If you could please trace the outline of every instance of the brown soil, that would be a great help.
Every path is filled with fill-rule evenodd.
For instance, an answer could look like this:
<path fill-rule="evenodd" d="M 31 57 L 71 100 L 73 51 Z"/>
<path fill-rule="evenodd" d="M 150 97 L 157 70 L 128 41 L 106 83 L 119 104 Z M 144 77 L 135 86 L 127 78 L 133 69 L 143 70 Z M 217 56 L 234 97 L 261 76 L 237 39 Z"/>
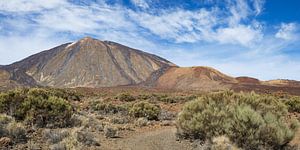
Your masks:
<path fill-rule="evenodd" d="M 105 143 L 103 143 L 103 149 L 112 150 L 192 150 L 197 148 L 194 148 L 191 142 L 185 141 L 177 141 L 175 135 L 176 131 L 176 127 L 170 126 L 172 127 L 165 127 L 150 129 L 143 129 L 125 137 L 120 139 L 110 140 L 105 141 Z"/>

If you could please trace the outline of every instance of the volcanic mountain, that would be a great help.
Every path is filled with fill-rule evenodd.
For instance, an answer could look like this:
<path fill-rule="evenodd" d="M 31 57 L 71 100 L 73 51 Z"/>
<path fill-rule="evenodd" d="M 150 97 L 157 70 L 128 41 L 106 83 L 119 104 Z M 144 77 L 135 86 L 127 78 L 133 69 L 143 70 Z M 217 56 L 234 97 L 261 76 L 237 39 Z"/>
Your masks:
<path fill-rule="evenodd" d="M 67 43 L 31 56 L 20 61 L 6 66 L 0 66 L 0 90 L 21 87 L 46 86 L 63 88 L 84 87 L 98 88 L 101 87 L 113 87 L 120 86 L 124 87 L 128 86 L 178 90 L 200 90 L 207 91 L 227 89 L 231 89 L 241 91 L 282 91 L 300 95 L 300 82 L 292 80 L 281 80 L 261 81 L 257 79 L 249 77 L 232 77 L 224 74 L 210 67 L 179 67 L 169 61 L 158 56 L 134 49 L 128 47 L 120 44 L 108 41 L 102 41 L 88 37 L 73 43 Z"/>
<path fill-rule="evenodd" d="M 25 59 L 7 66 L 0 67 L 0 71 L 7 80 L 4 82 L 12 81 L 23 86 L 32 86 L 37 85 L 42 86 L 65 87 L 108 87 L 124 85 L 133 85 L 141 83 L 150 77 L 150 76 L 159 75 L 172 66 L 177 66 L 160 57 L 137 50 L 109 41 L 102 41 L 87 37 L 76 42 L 64 44 L 54 48 L 31 56 Z"/>

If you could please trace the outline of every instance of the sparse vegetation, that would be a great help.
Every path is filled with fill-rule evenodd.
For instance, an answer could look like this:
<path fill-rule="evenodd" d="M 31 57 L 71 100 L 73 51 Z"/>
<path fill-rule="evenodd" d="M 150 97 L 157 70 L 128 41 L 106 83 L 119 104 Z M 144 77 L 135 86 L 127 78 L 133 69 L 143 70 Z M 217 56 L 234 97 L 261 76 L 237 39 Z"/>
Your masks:
<path fill-rule="evenodd" d="M 179 130 L 181 136 L 188 138 L 196 138 L 204 140 L 209 139 L 210 141 L 214 137 L 225 135 L 229 137 L 231 141 L 235 142 L 239 146 L 245 149 L 259 149 L 263 148 L 272 149 L 276 149 L 284 147 L 293 138 L 297 128 L 298 122 L 294 119 L 289 118 L 287 115 L 287 108 L 284 103 L 272 96 L 263 96 L 252 93 L 248 94 L 240 93 L 235 93 L 231 91 L 226 91 L 224 92 L 214 93 L 199 98 L 186 104 L 178 118 L 177 123 Z"/>
<path fill-rule="evenodd" d="M 124 92 L 124 90 L 119 94 L 110 90 L 102 92 L 85 91 L 85 89 L 78 89 L 74 90 L 68 89 L 36 88 L 30 89 L 20 89 L 0 93 L 0 145 L 13 149 L 73 149 L 105 149 L 110 140 L 101 141 L 106 138 L 112 138 L 119 137 L 114 140 L 122 140 L 124 134 L 129 137 L 135 134 L 134 132 L 154 129 L 159 132 L 162 129 L 167 129 L 167 134 L 172 134 L 168 130 L 173 128 L 177 124 L 179 136 L 186 138 L 193 139 L 193 146 L 210 149 L 220 149 L 225 148 L 238 149 L 237 147 L 244 149 L 280 149 L 284 148 L 288 145 L 297 146 L 297 137 L 295 142 L 290 142 L 293 137 L 297 128 L 298 122 L 294 117 L 299 117 L 298 104 L 299 97 L 288 95 L 260 95 L 253 93 L 235 93 L 231 91 L 212 93 L 188 93 L 140 92 L 132 91 Z M 185 102 L 187 102 L 180 114 L 182 107 Z M 175 124 L 175 120 L 179 112 L 179 116 Z M 81 95 L 74 91 L 82 93 Z"/>

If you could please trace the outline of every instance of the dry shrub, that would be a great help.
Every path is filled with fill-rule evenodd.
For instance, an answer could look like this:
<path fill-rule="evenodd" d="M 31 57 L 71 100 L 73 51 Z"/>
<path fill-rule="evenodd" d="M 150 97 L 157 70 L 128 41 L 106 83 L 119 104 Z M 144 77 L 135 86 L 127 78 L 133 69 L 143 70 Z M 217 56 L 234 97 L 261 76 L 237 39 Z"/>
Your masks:
<path fill-rule="evenodd" d="M 298 126 L 298 121 L 293 118 L 289 118 L 287 112 L 287 107 L 280 100 L 275 98 L 276 97 L 258 95 L 254 93 L 247 94 L 241 93 L 235 93 L 231 91 L 225 91 L 211 94 L 201 97 L 194 101 L 187 103 L 178 117 L 177 124 L 179 133 L 182 137 L 206 140 L 210 140 L 214 137 L 225 135 L 228 137 L 240 147 L 247 149 L 279 149 L 287 145 L 287 143 L 293 139 L 296 130 Z"/>

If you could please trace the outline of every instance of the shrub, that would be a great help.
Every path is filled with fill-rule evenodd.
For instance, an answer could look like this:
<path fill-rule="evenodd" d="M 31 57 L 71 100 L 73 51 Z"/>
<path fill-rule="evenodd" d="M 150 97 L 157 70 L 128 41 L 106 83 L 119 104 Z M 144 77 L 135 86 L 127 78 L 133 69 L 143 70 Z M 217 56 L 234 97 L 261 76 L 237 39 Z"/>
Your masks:
<path fill-rule="evenodd" d="M 0 137 L 10 137 L 8 138 L 12 139 L 13 143 L 25 142 L 27 139 L 26 134 L 26 130 L 25 126 L 21 123 L 17 123 L 12 117 L 2 114 L 0 114 Z"/>
<path fill-rule="evenodd" d="M 178 98 L 172 97 L 170 97 L 166 95 L 162 95 L 158 96 L 157 94 L 157 100 L 165 103 L 176 103 L 178 100 Z"/>
<path fill-rule="evenodd" d="M 152 96 L 150 95 L 145 94 L 141 94 L 137 96 L 137 99 L 142 100 L 147 100 L 153 98 L 153 94 Z"/>
<path fill-rule="evenodd" d="M 120 113 L 127 114 L 127 107 L 126 109 L 125 105 L 120 105 L 114 104 L 107 102 L 108 103 L 102 102 L 95 102 L 92 107 L 93 110 L 98 111 L 101 113 L 106 114 L 113 114 Z"/>
<path fill-rule="evenodd" d="M 76 137 L 77 141 L 85 145 L 90 146 L 100 146 L 100 141 L 99 143 L 98 138 L 97 140 L 92 132 L 85 131 L 83 130 L 79 131 L 76 132 Z"/>
<path fill-rule="evenodd" d="M 6 93 L 0 93 L 0 112 L 8 114 L 16 118 L 16 120 L 25 120 L 29 122 L 27 123 L 35 124 L 39 126 L 46 126 L 47 124 L 51 124 L 54 126 L 66 126 L 70 118 L 73 113 L 73 108 L 69 102 L 62 98 L 50 95 L 47 90 L 43 89 L 32 89 L 28 90 L 26 89 L 20 90 L 10 91 Z"/>
<path fill-rule="evenodd" d="M 13 120 L 13 118 L 8 116 L 4 114 L 0 114 L 0 137 L 8 136 L 9 133 L 8 132 L 7 128 L 6 128 L 8 124 L 12 122 Z"/>
<path fill-rule="evenodd" d="M 65 100 L 61 98 L 51 96 L 48 99 L 44 99 L 40 97 L 29 97 L 23 102 L 19 112 L 21 114 L 17 114 L 17 118 L 28 121 L 42 127 L 48 124 L 51 125 L 61 127 L 68 125 L 68 124 L 73 113 L 73 109 L 71 105 Z"/>
<path fill-rule="evenodd" d="M 178 117 L 177 122 L 181 130 L 183 130 L 185 135 L 190 138 L 196 138 L 204 140 L 207 138 L 209 139 L 215 136 L 220 136 L 225 134 L 230 128 L 231 121 L 229 112 L 234 110 L 232 107 L 228 107 L 231 99 L 217 99 L 214 97 L 210 97 L 206 96 L 208 97 L 203 97 L 198 99 L 194 101 L 189 102 L 184 106 L 183 110 Z"/>
<path fill-rule="evenodd" d="M 138 118 L 143 117 L 145 117 L 150 120 L 157 120 L 160 113 L 160 107 L 156 105 L 152 104 L 148 102 L 143 101 L 138 103 L 137 103 L 133 105 L 134 106 L 130 109 L 129 113 L 133 116 Z"/>
<path fill-rule="evenodd" d="M 135 101 L 135 97 L 131 95 L 128 93 L 122 93 L 118 95 L 117 98 L 118 99 L 121 101 L 129 102 L 134 101 Z"/>
<path fill-rule="evenodd" d="M 197 138 L 203 140 L 210 140 L 214 137 L 225 135 L 228 137 L 239 146 L 246 149 L 258 149 L 262 148 L 273 149 L 277 149 L 286 145 L 294 136 L 298 123 L 296 120 L 288 118 L 287 113 L 287 108 L 280 100 L 270 96 L 263 96 L 252 93 L 248 94 L 240 93 L 234 93 L 231 91 L 225 91 L 211 94 L 201 97 L 194 101 L 189 102 L 184 106 L 183 110 L 179 115 L 177 121 L 178 131 L 180 131 L 181 136 L 188 138 Z"/>
<path fill-rule="evenodd" d="M 41 96 L 45 98 L 48 98 L 49 96 L 53 96 L 68 100 L 75 100 L 77 101 L 81 99 L 82 95 L 79 94 L 72 90 L 63 89 L 59 89 L 49 88 L 48 89 L 44 88 L 31 88 L 33 89 L 29 89 L 28 94 L 32 96 Z"/>
<path fill-rule="evenodd" d="M 300 113 L 300 98 L 298 97 L 292 97 L 292 98 L 285 101 L 285 103 L 288 107 L 288 110 L 291 112 L 296 112 Z"/>
<path fill-rule="evenodd" d="M 118 137 L 118 129 L 107 125 L 107 126 L 104 127 L 104 131 L 105 137 L 110 138 L 114 138 Z"/>
<path fill-rule="evenodd" d="M 13 116 L 14 112 L 15 114 L 17 110 L 20 106 L 26 97 L 26 92 L 27 94 L 28 90 L 13 90 L 15 91 L 10 91 L 6 93 L 0 93 L 0 113 L 5 113 L 11 116 Z"/>
<path fill-rule="evenodd" d="M 43 135 L 44 139 L 48 141 L 49 143 L 54 144 L 61 142 L 63 139 L 69 136 L 69 133 L 67 131 L 63 130 L 53 130 L 47 129 L 43 131 Z"/>
<path fill-rule="evenodd" d="M 26 140 L 26 129 L 24 125 L 20 123 L 12 122 L 9 124 L 8 124 L 7 128 L 9 135 L 13 140 L 15 142 L 25 142 Z"/>

